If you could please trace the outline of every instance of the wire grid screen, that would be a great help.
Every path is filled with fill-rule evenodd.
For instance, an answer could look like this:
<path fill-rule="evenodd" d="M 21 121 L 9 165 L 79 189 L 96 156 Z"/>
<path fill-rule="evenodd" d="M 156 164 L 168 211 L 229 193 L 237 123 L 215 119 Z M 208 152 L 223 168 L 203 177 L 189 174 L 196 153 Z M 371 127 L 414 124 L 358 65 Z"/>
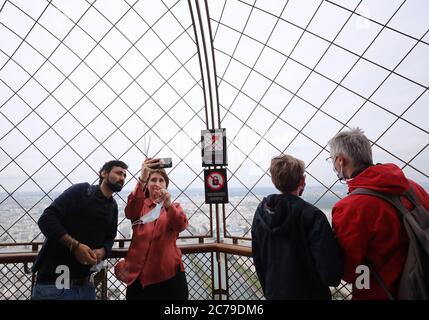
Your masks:
<path fill-rule="evenodd" d="M 249 257 L 229 254 L 225 254 L 226 260 L 227 275 L 229 300 L 259 300 L 264 299 L 262 288 L 259 282 L 253 262 L 253 258 Z"/>
<path fill-rule="evenodd" d="M 199 236 L 208 234 L 209 214 L 201 194 L 190 195 L 189 190 L 202 189 L 202 174 L 200 159 L 200 129 L 205 128 L 202 88 L 197 51 L 187 0 L 175 1 L 35 1 L 1 0 L 0 5 L 0 123 L 0 242 L 26 242 L 43 240 L 36 222 L 42 212 L 57 195 L 72 184 L 80 182 L 97 183 L 99 169 L 103 163 L 112 159 L 121 159 L 130 166 L 125 190 L 132 191 L 144 157 L 172 157 L 174 166 L 169 172 L 173 197 L 183 205 L 190 221 L 190 226 L 182 235 Z M 129 238 L 131 231 L 129 223 L 124 221 L 123 207 L 128 193 L 123 191 L 117 197 L 120 210 L 118 238 Z"/>
<path fill-rule="evenodd" d="M 228 277 L 227 279 L 229 288 L 229 300 L 264 300 L 263 291 L 258 278 L 256 272 L 253 262 L 253 258 L 243 256 L 226 254 L 227 265 L 226 265 Z M 350 300 L 352 297 L 352 286 L 342 281 L 338 287 L 330 287 L 332 298 L 334 300 Z"/>
<path fill-rule="evenodd" d="M 107 300 L 124 300 L 126 296 L 126 285 L 122 282 L 117 279 L 114 273 L 114 267 L 116 264 L 120 259 L 110 259 L 108 260 L 107 273 Z"/>
<path fill-rule="evenodd" d="M 27 300 L 31 298 L 32 276 L 31 269 L 32 263 L 25 264 L 23 263 L 10 263 L 6 264 L 0 264 L 0 300 Z M 96 293 L 97 299 L 101 299 L 102 284 L 100 282 L 96 287 Z M 108 293 L 110 289 L 108 286 Z"/>
<path fill-rule="evenodd" d="M 27 264 L 28 269 L 26 273 L 26 265 L 23 263 L 17 263 L 15 264 L 0 264 L 0 300 L 25 300 L 30 298 L 31 294 L 31 287 L 32 275 L 30 271 L 32 264 Z"/>
<path fill-rule="evenodd" d="M 60 192 L 74 183 L 85 181 L 96 182 L 98 170 L 105 161 L 118 157 L 130 165 L 126 190 L 132 190 L 144 156 L 173 156 L 174 166 L 170 174 L 174 195 L 184 206 L 191 225 L 182 235 L 196 236 L 209 234 L 209 216 L 201 194 L 191 191 L 202 186 L 199 142 L 200 130 L 205 127 L 201 78 L 196 48 L 187 1 L 72 1 L 36 1 L 0 0 L 0 186 L 0 242 L 43 241 L 36 223 L 42 211 Z M 321 208 L 329 216 L 330 208 L 345 192 L 324 160 L 329 155 L 325 145 L 329 138 L 344 127 L 360 126 L 374 143 L 375 162 L 396 162 L 413 180 L 427 182 L 429 174 L 427 106 L 428 102 L 429 68 L 429 3 L 423 0 L 367 1 L 362 0 L 340 1 L 319 0 L 257 1 L 208 1 L 216 61 L 222 127 L 227 128 L 229 163 L 228 167 L 230 203 L 226 205 L 224 232 L 226 236 L 248 237 L 254 210 L 264 195 L 272 191 L 267 168 L 272 156 L 286 151 L 306 161 L 307 187 L 304 197 Z M 130 238 L 130 227 L 122 215 L 127 192 L 116 195 L 120 209 L 119 238 Z"/>
<path fill-rule="evenodd" d="M 212 275 L 211 265 L 212 253 L 199 253 L 195 254 L 188 254 L 183 256 L 189 291 L 189 300 L 208 300 L 212 299 L 212 286 L 211 273 Z M 26 300 L 31 298 L 31 264 L 28 264 L 28 272 L 25 271 L 25 267 L 23 263 L 15 264 L 0 264 L 0 300 Z M 126 285 L 117 279 L 114 274 L 114 266 L 120 259 L 109 259 L 107 270 L 107 300 L 124 300 L 126 293 Z M 102 299 L 102 285 L 100 282 L 96 288 L 97 299 Z"/>
<path fill-rule="evenodd" d="M 196 254 L 189 254 L 183 255 L 183 261 L 184 263 L 189 292 L 189 300 L 212 300 L 212 281 L 211 277 L 212 271 L 211 265 L 212 259 L 212 253 L 198 253 Z M 114 265 L 121 259 L 109 259 L 108 263 L 107 282 L 107 300 L 124 300 L 126 296 L 126 285 L 117 279 L 114 273 Z"/>
<path fill-rule="evenodd" d="M 339 286 L 335 288 L 331 288 L 332 300 L 348 300 L 352 299 L 352 285 L 350 284 L 348 284 L 343 281 L 342 280 Z"/>
<path fill-rule="evenodd" d="M 251 258 L 233 255 L 227 255 L 228 266 L 229 299 L 239 300 L 250 299 L 263 299 L 263 293 L 257 278 Z M 212 300 L 211 263 L 212 253 L 199 253 L 197 254 L 188 254 L 183 257 L 189 289 L 189 299 L 194 300 Z M 23 263 L 16 264 L 4 264 L 0 265 L 0 300 L 25 300 L 30 299 L 31 293 L 31 273 L 25 272 L 25 267 Z M 107 300 L 125 300 L 126 286 L 115 277 L 113 267 L 120 259 L 108 259 L 107 286 Z M 336 288 L 332 288 L 332 296 L 334 300 L 342 300 L 351 298 L 351 290 L 350 285 L 344 283 Z M 97 299 L 101 299 L 101 283 L 96 287 Z M 29 271 L 31 268 L 31 264 L 27 265 Z"/>
<path fill-rule="evenodd" d="M 183 255 L 183 261 L 184 263 L 189 292 L 189 300 L 212 300 L 212 285 L 213 287 L 212 278 L 213 271 L 212 269 L 213 253 L 197 253 L 195 254 L 189 254 Z"/>
<path fill-rule="evenodd" d="M 230 237 L 250 237 L 250 226 L 257 205 L 264 196 L 277 191 L 266 187 L 272 185 L 268 170 L 271 158 L 281 153 L 290 153 L 306 162 L 307 187 L 303 197 L 323 210 L 329 218 L 332 205 L 346 194 L 345 187 L 338 183 L 332 168 L 325 160 L 329 155 L 326 142 L 343 128 L 359 126 L 373 143 L 374 162 L 394 162 L 404 169 L 405 175 L 421 183 L 428 191 L 429 163 L 429 127 L 427 106 L 429 102 L 429 33 L 429 3 L 423 0 L 373 1 L 340 1 L 300 0 L 278 1 L 225 0 L 209 2 L 209 6 L 216 62 L 222 128 L 227 128 L 227 140 L 229 157 L 228 178 L 230 191 L 236 187 L 245 190 L 230 195 L 230 202 L 226 207 L 225 236 Z"/>

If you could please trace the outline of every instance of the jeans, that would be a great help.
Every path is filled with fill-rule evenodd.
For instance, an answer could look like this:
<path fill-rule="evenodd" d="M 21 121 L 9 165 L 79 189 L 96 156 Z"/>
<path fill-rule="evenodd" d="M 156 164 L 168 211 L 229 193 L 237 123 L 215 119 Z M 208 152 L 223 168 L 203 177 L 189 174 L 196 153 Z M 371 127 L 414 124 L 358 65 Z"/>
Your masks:
<path fill-rule="evenodd" d="M 96 298 L 95 288 L 93 284 L 89 283 L 81 286 L 73 286 L 68 289 L 58 289 L 55 284 L 48 284 L 36 282 L 33 288 L 33 291 L 31 299 L 34 300 L 95 300 Z"/>

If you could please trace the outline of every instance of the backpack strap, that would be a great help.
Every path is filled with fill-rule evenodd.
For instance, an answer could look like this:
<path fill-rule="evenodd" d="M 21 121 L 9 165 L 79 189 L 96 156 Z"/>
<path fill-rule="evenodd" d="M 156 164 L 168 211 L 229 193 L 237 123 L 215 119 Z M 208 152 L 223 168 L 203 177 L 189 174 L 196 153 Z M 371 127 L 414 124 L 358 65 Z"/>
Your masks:
<path fill-rule="evenodd" d="M 382 199 L 386 201 L 395 207 L 397 213 L 400 220 L 410 211 L 406 208 L 403 204 L 399 196 L 395 196 L 382 193 L 370 189 L 364 188 L 358 188 L 354 190 L 348 195 L 355 195 L 357 194 L 374 196 Z M 372 264 L 366 256 L 364 261 L 368 266 L 372 273 L 373 272 L 375 278 L 378 283 L 384 291 L 390 300 L 396 300 L 392 294 L 388 289 L 385 283 L 378 272 L 375 269 Z M 410 196 L 406 195 L 413 204 L 416 205 L 416 198 L 414 192 L 410 188 Z"/>
<path fill-rule="evenodd" d="M 392 294 L 387 287 L 385 283 L 378 272 L 377 272 L 368 258 L 365 258 L 364 261 L 366 263 L 369 268 L 371 272 L 373 272 L 375 278 L 378 283 L 384 291 L 388 297 L 389 300 L 395 300 L 394 296 Z"/>
<path fill-rule="evenodd" d="M 397 212 L 400 219 L 410 211 L 404 206 L 404 205 L 400 199 L 400 197 L 379 192 L 370 189 L 364 188 L 357 188 L 348 195 L 353 195 L 357 194 L 374 196 L 382 199 L 388 202 L 397 209 Z M 418 202 L 414 192 L 410 189 L 403 194 L 416 206 Z"/>
<path fill-rule="evenodd" d="M 421 205 L 421 203 L 415 192 L 412 188 L 410 188 L 404 192 L 404 196 L 412 203 L 414 207 L 417 207 Z"/>

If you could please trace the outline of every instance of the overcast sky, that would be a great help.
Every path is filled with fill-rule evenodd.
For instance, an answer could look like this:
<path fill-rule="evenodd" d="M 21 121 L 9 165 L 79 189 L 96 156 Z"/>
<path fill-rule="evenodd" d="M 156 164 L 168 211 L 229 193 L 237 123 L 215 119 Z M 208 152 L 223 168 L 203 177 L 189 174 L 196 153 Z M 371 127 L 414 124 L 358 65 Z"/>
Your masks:
<path fill-rule="evenodd" d="M 191 18 L 187 1 L 112 1 L 56 0 L 49 3 L 44 0 L 0 0 L 0 192 L 62 190 L 72 183 L 97 180 L 96 172 L 106 160 L 120 158 L 129 164 L 131 174 L 138 172 L 148 146 L 150 156 L 172 157 L 174 167 L 169 173 L 175 188 L 202 188 L 200 131 L 206 128 L 201 75 Z M 352 0 L 322 1 L 318 0 L 258 1 L 215 0 L 209 2 L 218 80 L 221 124 L 227 132 L 230 187 L 272 185 L 265 172 L 273 156 L 285 151 L 307 162 L 307 184 L 331 186 L 336 181 L 331 164 L 326 163 L 328 139 L 345 126 L 360 126 L 375 144 L 373 159 L 377 162 L 394 162 L 403 167 L 410 177 L 422 182 L 429 180 L 429 92 L 429 1 L 423 0 Z"/>

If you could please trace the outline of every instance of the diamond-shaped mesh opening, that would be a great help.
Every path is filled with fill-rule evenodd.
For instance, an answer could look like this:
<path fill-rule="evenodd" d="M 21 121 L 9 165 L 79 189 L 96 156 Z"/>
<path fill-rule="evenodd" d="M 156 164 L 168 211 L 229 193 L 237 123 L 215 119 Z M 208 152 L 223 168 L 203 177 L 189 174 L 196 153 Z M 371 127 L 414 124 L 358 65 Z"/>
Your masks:
<path fill-rule="evenodd" d="M 233 255 L 226 254 L 229 290 L 229 300 L 258 300 L 263 299 L 263 292 L 256 273 L 252 258 L 243 256 Z"/>

